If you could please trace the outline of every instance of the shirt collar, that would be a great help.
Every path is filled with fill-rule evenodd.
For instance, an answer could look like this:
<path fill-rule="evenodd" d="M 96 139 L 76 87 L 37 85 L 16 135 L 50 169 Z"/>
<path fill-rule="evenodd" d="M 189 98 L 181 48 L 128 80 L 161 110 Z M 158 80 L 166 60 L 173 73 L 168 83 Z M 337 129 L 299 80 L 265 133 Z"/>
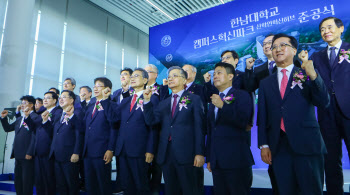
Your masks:
<path fill-rule="evenodd" d="M 342 40 L 341 40 L 333 47 L 336 47 L 336 49 L 340 49 L 340 48 L 342 44 Z M 328 50 L 332 47 L 328 45 Z"/>
<path fill-rule="evenodd" d="M 144 90 L 140 91 L 136 93 L 138 98 L 143 94 Z"/>
<path fill-rule="evenodd" d="M 278 72 L 281 72 L 282 69 L 286 69 L 289 73 L 290 72 L 293 70 L 294 66 L 294 64 L 292 64 L 284 68 L 278 67 L 277 66 Z"/>
<path fill-rule="evenodd" d="M 194 82 L 189 82 L 191 83 L 186 84 L 188 90 L 190 88 L 193 83 Z"/>
<path fill-rule="evenodd" d="M 175 93 L 179 96 L 177 97 L 181 97 L 183 93 L 185 90 L 184 89 L 182 90 L 177 93 Z M 175 94 L 172 94 L 172 98 L 173 97 Z"/>
<path fill-rule="evenodd" d="M 47 110 L 50 114 L 51 112 L 56 106 L 53 107 Z"/>
<path fill-rule="evenodd" d="M 231 86 L 227 88 L 222 92 L 219 93 L 222 93 L 226 96 L 229 91 L 231 90 L 232 86 Z"/>

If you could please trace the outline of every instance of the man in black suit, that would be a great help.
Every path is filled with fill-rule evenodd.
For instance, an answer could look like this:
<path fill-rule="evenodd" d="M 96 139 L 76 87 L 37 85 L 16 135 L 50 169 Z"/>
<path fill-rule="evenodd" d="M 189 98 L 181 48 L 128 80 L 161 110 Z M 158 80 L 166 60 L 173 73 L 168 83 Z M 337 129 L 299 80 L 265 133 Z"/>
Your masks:
<path fill-rule="evenodd" d="M 152 94 L 150 89 L 146 89 L 143 94 L 145 103 L 144 108 L 144 113 L 146 124 L 151 125 L 161 124 L 161 129 L 159 137 L 159 143 L 158 148 L 157 161 L 162 167 L 165 184 L 165 193 L 168 195 L 177 195 L 182 192 L 185 195 L 199 194 L 198 184 L 196 186 L 197 176 L 193 167 L 202 167 L 204 163 L 204 135 L 203 131 L 204 113 L 203 105 L 199 96 L 184 90 L 187 77 L 187 73 L 178 66 L 174 66 L 169 69 L 168 80 L 168 85 L 172 92 L 171 96 L 160 102 L 157 107 L 153 107 L 152 103 L 150 100 Z"/>
<path fill-rule="evenodd" d="M 34 129 L 32 125 L 30 125 L 30 119 L 35 120 L 38 116 L 34 111 L 34 107 L 35 101 L 34 97 L 28 95 L 24 96 L 20 99 L 22 102 L 22 108 L 24 116 L 17 118 L 15 122 L 11 124 L 8 123 L 8 117 L 7 119 L 8 111 L 6 110 L 2 111 L 1 116 L 1 122 L 5 131 L 8 132 L 15 131 L 15 135 L 11 157 L 11 158 L 15 158 L 15 185 L 16 193 L 20 195 L 33 195 L 34 173 L 34 162 L 33 158 L 34 152 L 34 137 L 33 133 Z"/>

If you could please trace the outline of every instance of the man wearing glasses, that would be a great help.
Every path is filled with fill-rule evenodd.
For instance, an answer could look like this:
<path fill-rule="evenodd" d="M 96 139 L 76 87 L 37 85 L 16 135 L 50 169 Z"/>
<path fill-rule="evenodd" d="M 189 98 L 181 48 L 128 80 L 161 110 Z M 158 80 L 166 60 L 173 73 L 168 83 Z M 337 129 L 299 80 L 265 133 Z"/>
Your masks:
<path fill-rule="evenodd" d="M 323 194 L 323 189 L 324 161 L 323 157 L 326 152 L 325 146 L 315 114 L 315 105 L 320 109 L 326 108 L 329 104 L 329 96 L 325 85 L 320 75 L 314 68 L 312 62 L 303 64 L 302 69 L 294 66 L 293 59 L 296 54 L 298 45 L 297 41 L 294 37 L 283 34 L 276 34 L 272 41 L 272 54 L 277 66 L 277 72 L 261 81 L 259 90 L 258 113 L 258 145 L 261 150 L 261 157 L 264 162 L 272 166 L 274 174 L 276 178 L 278 189 L 280 194 L 298 194 L 299 190 L 303 194 Z"/>
<path fill-rule="evenodd" d="M 204 125 L 204 110 L 200 97 L 187 91 L 184 89 L 187 79 L 187 73 L 178 66 L 174 66 L 168 69 L 168 85 L 172 92 L 171 96 L 160 102 L 157 107 L 150 102 L 152 93 L 150 89 L 146 89 L 143 94 L 144 100 L 144 113 L 146 124 L 151 125 L 161 124 L 161 129 L 159 139 L 157 158 L 157 163 L 161 165 L 165 182 L 165 193 L 168 195 L 177 195 L 182 193 L 185 195 L 199 194 L 200 190 L 196 184 L 198 174 L 195 173 L 194 167 L 203 167 L 204 161 L 204 154 L 205 144 L 203 131 Z"/>
<path fill-rule="evenodd" d="M 83 153 L 85 173 L 86 180 L 85 180 L 87 192 L 89 194 L 98 194 L 109 195 L 112 193 L 111 184 L 111 161 L 113 156 L 113 152 L 115 148 L 116 136 L 116 131 L 113 127 L 112 122 L 108 118 L 107 112 L 107 108 L 103 106 L 101 101 L 105 101 L 109 104 L 110 99 L 103 100 L 103 92 L 105 88 L 112 89 L 112 83 L 107 77 L 99 77 L 94 79 L 94 94 L 96 98 L 96 102 L 94 106 L 89 106 L 86 111 L 83 121 L 83 128 L 85 131 L 85 141 L 83 149 Z"/>

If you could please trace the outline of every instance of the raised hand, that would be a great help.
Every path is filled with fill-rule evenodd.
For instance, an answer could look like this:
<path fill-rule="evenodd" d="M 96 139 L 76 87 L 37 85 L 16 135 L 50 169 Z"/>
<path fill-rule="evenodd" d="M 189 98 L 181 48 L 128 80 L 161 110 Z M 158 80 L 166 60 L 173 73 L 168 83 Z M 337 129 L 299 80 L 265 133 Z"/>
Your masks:
<path fill-rule="evenodd" d="M 215 94 L 214 94 L 210 97 L 212 101 L 212 104 L 221 109 L 222 108 L 224 103 L 220 97 L 219 95 Z"/>
<path fill-rule="evenodd" d="M 163 79 L 163 86 L 167 86 L 168 84 L 168 80 L 167 79 Z"/>
<path fill-rule="evenodd" d="M 103 100 L 108 99 L 111 94 L 111 89 L 108 87 L 106 87 L 102 92 L 103 96 Z"/>
<path fill-rule="evenodd" d="M 41 115 L 43 122 L 42 120 L 43 123 L 47 122 L 49 116 L 49 112 L 47 110 L 45 111 L 41 114 Z"/>
<path fill-rule="evenodd" d="M 253 66 L 255 62 L 255 59 L 251 57 L 252 58 L 247 58 L 246 61 L 246 67 L 247 69 L 251 69 Z"/>
<path fill-rule="evenodd" d="M 145 89 L 143 93 L 143 97 L 145 102 L 151 101 L 150 100 L 152 93 L 151 89 L 147 88 L 149 89 Z"/>
<path fill-rule="evenodd" d="M 211 76 L 208 72 L 204 74 L 203 77 L 205 81 L 205 82 L 209 82 L 211 78 Z"/>
<path fill-rule="evenodd" d="M 17 110 L 15 111 L 20 112 L 21 110 L 21 105 L 20 103 L 17 107 Z"/>
<path fill-rule="evenodd" d="M 317 76 L 317 74 L 314 68 L 313 62 L 312 60 L 308 60 L 304 62 L 303 62 L 301 66 L 301 68 L 305 70 L 306 74 L 310 77 L 311 80 L 315 80 Z"/>
<path fill-rule="evenodd" d="M 80 94 L 80 98 L 82 102 L 83 101 L 86 99 L 86 95 L 87 94 L 84 93 Z"/>
<path fill-rule="evenodd" d="M 3 110 L 1 113 L 1 117 L 3 118 L 7 117 L 8 113 L 8 110 Z"/>
<path fill-rule="evenodd" d="M 298 58 L 304 63 L 304 62 L 308 61 L 308 51 L 307 50 L 303 50 L 298 54 Z"/>
<path fill-rule="evenodd" d="M 31 110 L 30 110 L 28 106 L 26 107 L 25 107 L 23 111 L 26 118 L 27 117 L 28 117 L 30 113 Z"/>
<path fill-rule="evenodd" d="M 69 117 L 73 115 L 74 113 L 74 106 L 70 105 L 64 110 L 64 111 Z"/>

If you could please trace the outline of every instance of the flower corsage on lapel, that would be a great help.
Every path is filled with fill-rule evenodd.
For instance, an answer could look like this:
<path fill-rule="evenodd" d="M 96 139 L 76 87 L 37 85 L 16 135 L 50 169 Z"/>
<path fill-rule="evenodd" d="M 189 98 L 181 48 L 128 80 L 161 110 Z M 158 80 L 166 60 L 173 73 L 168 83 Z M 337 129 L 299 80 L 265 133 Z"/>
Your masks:
<path fill-rule="evenodd" d="M 185 97 L 185 96 L 181 98 L 179 102 L 179 111 L 181 111 L 183 107 L 187 109 L 187 106 L 190 102 L 191 104 L 191 102 L 188 96 Z"/>
<path fill-rule="evenodd" d="M 29 131 L 29 127 L 24 121 L 22 125 L 27 131 Z"/>
<path fill-rule="evenodd" d="M 152 95 L 155 94 L 159 95 L 159 91 L 160 87 L 158 86 L 151 86 L 150 88 L 152 92 Z"/>
<path fill-rule="evenodd" d="M 52 117 L 52 113 L 49 113 L 48 118 L 49 121 L 51 121 Z"/>
<path fill-rule="evenodd" d="M 309 80 L 309 76 L 304 75 L 302 71 L 300 69 L 299 71 L 295 71 L 294 76 L 293 74 L 293 79 L 291 89 L 292 89 L 296 86 L 298 85 L 300 88 L 301 89 L 303 89 L 302 84 L 307 80 Z"/>
<path fill-rule="evenodd" d="M 235 100 L 235 96 L 234 98 L 232 93 L 231 95 L 226 96 L 221 99 L 227 104 L 230 104 L 234 102 Z"/>
<path fill-rule="evenodd" d="M 64 119 L 63 118 L 62 123 L 66 123 L 66 125 L 68 125 L 69 117 L 67 114 L 65 114 Z"/>
<path fill-rule="evenodd" d="M 98 102 L 100 103 L 96 105 L 96 109 L 99 111 L 100 111 L 104 110 L 101 104 L 101 102 Z"/>
<path fill-rule="evenodd" d="M 130 97 L 131 96 L 135 95 L 134 94 L 134 90 L 130 89 L 132 90 L 129 90 Z"/>
<path fill-rule="evenodd" d="M 339 63 L 342 63 L 345 59 L 349 64 L 350 62 L 350 58 L 349 60 L 350 56 L 350 49 L 347 50 L 349 51 L 347 51 L 343 49 L 342 48 L 339 54 Z"/>
<path fill-rule="evenodd" d="M 139 107 L 143 113 L 143 106 L 144 100 L 141 98 L 140 97 L 137 101 L 136 109 L 135 109 L 136 111 Z"/>

